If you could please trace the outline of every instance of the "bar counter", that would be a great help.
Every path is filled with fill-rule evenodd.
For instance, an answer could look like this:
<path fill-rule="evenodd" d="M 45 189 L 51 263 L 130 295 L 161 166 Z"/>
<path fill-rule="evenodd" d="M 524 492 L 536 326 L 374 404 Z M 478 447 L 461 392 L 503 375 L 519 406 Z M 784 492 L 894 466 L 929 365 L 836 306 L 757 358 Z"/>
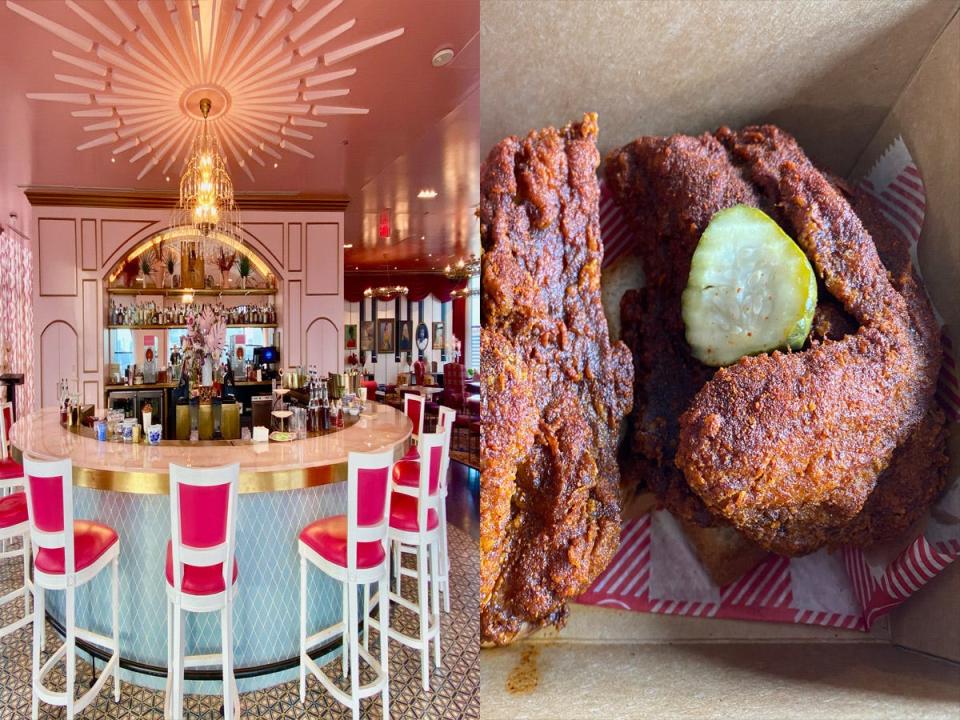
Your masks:
<path fill-rule="evenodd" d="M 167 652 L 164 561 L 170 530 L 168 464 L 213 466 L 239 461 L 242 470 L 237 511 L 237 561 L 239 573 L 234 609 L 236 674 L 240 692 L 269 687 L 295 678 L 299 644 L 299 567 L 296 542 L 301 529 L 318 518 L 346 513 L 346 462 L 349 451 L 381 451 L 391 447 L 399 458 L 409 445 L 413 425 L 405 415 L 388 406 L 370 401 L 361 415 L 341 430 L 286 443 L 240 441 L 183 442 L 163 441 L 157 446 L 97 441 L 91 431 L 79 432 L 62 427 L 58 410 L 42 410 L 19 419 L 12 428 L 11 443 L 18 458 L 25 454 L 43 460 L 70 457 L 74 466 L 74 517 L 95 520 L 112 526 L 120 536 L 120 619 L 121 677 L 125 681 L 157 689 L 163 688 Z M 110 573 L 103 573 L 78 593 L 77 620 L 80 626 L 108 635 L 110 624 Z M 313 571 L 308 588 L 309 626 L 324 627 L 339 621 L 342 598 L 340 585 Z M 188 654 L 214 652 L 220 648 L 220 623 L 214 616 L 187 616 Z M 219 679 L 219 670 L 187 670 L 186 692 L 218 692 L 205 681 Z M 47 593 L 47 611 L 54 625 L 60 629 L 64 615 L 63 593 Z M 339 650 L 339 643 L 333 643 L 320 654 L 324 658 Z"/>

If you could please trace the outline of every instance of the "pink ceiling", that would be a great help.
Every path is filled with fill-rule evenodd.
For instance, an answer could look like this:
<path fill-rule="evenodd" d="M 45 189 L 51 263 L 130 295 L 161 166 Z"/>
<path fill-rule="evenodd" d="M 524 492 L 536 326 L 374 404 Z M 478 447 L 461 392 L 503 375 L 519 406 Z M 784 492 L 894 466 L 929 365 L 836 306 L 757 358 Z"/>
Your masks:
<path fill-rule="evenodd" d="M 347 266 L 374 269 L 381 267 L 429 270 L 435 258 L 446 262 L 479 246 L 478 229 L 473 215 L 478 201 L 479 73 L 479 2 L 440 0 L 347 0 L 322 22 L 329 28 L 356 17 L 356 26 L 344 43 L 402 27 L 406 30 L 400 37 L 351 58 L 348 64 L 358 70 L 349 80 L 350 95 L 330 103 L 371 108 L 368 115 L 325 116 L 326 128 L 310 129 L 313 141 L 297 141 L 317 157 L 312 159 L 285 153 L 277 167 L 256 168 L 255 182 L 230 167 L 237 190 L 347 193 L 351 197 L 345 232 Z M 156 169 L 137 181 L 140 168 L 119 155 L 114 163 L 110 145 L 79 151 L 75 148 L 92 138 L 82 127 L 97 120 L 70 117 L 75 106 L 27 100 L 26 92 L 76 92 L 81 90 L 53 79 L 54 73 L 85 74 L 52 57 L 52 50 L 81 55 L 73 46 L 0 5 L 0 27 L 5 30 L 0 49 L 0 98 L 7 121 L 0 121 L 0 181 L 7 185 L 48 185 L 156 190 L 175 187 L 178 170 L 170 170 L 171 182 Z M 20 4 L 60 24 L 88 34 L 96 34 L 64 4 L 47 0 L 17 0 Z M 121 35 L 127 32 L 104 3 L 79 0 L 79 5 Z M 432 68 L 431 58 L 438 49 L 449 46 L 458 53 L 454 61 L 444 68 Z M 377 215 L 386 207 L 391 219 L 392 238 L 377 238 Z M 438 198 L 420 201 L 415 195 L 424 187 L 437 189 Z M 301 11 L 308 15 L 327 4 L 327 0 L 313 0 Z M 266 21 L 290 5 L 277 1 L 266 15 Z M 189 2 L 177 1 L 183 12 L 189 12 Z"/>

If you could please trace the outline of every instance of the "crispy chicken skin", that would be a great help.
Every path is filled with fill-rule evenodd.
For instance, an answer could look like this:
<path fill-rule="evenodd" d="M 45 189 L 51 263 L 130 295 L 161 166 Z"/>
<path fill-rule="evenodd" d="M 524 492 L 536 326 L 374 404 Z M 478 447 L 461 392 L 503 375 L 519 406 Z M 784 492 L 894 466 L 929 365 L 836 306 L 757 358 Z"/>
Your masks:
<path fill-rule="evenodd" d="M 621 344 L 610 345 L 599 289 L 602 248 L 599 235 L 596 133 L 596 117 L 588 114 L 582 122 L 559 131 L 549 128 L 520 139 L 511 136 L 493 148 L 481 168 L 482 310 L 483 317 L 481 374 L 483 381 L 481 459 L 481 631 L 483 644 L 505 644 L 525 630 L 565 620 L 567 600 L 583 592 L 616 552 L 620 531 L 619 476 L 615 455 L 620 421 L 630 406 L 633 370 L 628 350 Z"/>
<path fill-rule="evenodd" d="M 868 196 L 854 195 L 841 181 L 816 171 L 792 137 L 769 125 L 700 136 L 644 137 L 610 154 L 605 164 L 606 179 L 633 227 L 648 286 L 625 294 L 621 302 L 622 337 L 633 352 L 636 371 L 635 400 L 628 439 L 620 454 L 625 478 L 642 480 L 656 492 L 662 504 L 689 523 L 714 526 L 730 523 L 763 548 L 791 556 L 848 543 L 866 546 L 904 532 L 944 488 L 943 416 L 930 406 L 940 355 L 938 331 L 928 299 L 912 269 L 908 243 L 887 223 Z M 680 298 L 698 240 L 715 211 L 740 203 L 760 207 L 796 238 L 816 268 L 822 286 L 808 349 L 800 353 L 775 353 L 747 359 L 715 372 L 691 358 L 680 313 Z"/>
<path fill-rule="evenodd" d="M 782 208 L 788 227 L 813 264 L 825 287 L 860 325 L 858 331 L 839 340 L 824 340 L 801 352 L 747 357 L 719 371 L 700 391 L 682 417 L 676 461 L 690 485 L 711 510 L 730 520 L 745 535 L 767 549 L 786 555 L 800 555 L 819 548 L 860 512 L 897 446 L 904 442 L 930 410 L 939 360 L 938 334 L 929 304 L 910 270 L 902 274 L 900 293 L 893 285 L 872 240 L 849 203 L 809 162 L 790 135 L 767 125 L 734 133 L 723 129 L 717 134 L 766 197 Z"/>

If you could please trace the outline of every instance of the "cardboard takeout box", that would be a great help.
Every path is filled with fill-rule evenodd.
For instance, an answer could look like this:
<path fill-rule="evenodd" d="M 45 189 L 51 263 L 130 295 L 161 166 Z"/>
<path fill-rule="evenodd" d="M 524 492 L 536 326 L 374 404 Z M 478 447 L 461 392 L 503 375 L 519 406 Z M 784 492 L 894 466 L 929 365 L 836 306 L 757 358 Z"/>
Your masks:
<path fill-rule="evenodd" d="M 928 291 L 953 334 L 960 326 L 960 2 L 953 0 L 870 1 L 866 2 L 484 2 L 482 6 L 482 147 L 489 148 L 504 136 L 579 119 L 584 111 L 599 112 L 601 154 L 642 134 L 700 133 L 724 124 L 735 127 L 754 122 L 773 122 L 792 132 L 817 165 L 849 178 L 861 177 L 896 136 L 902 136 L 922 173 L 926 188 L 926 218 L 917 253 Z M 652 615 L 573 605 L 569 625 L 562 631 L 546 630 L 519 644 L 481 653 L 483 718 L 650 717 L 959 717 L 960 708 L 960 563 L 955 563 L 868 633 L 807 626 Z M 955 422 L 950 431 L 951 478 L 960 475 L 960 429 Z"/>

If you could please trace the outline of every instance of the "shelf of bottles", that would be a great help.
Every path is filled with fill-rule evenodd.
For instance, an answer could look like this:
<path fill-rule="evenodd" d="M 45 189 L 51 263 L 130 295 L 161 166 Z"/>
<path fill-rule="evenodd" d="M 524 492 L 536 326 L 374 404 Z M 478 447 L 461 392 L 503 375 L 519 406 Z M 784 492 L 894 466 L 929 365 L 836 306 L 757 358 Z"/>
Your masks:
<path fill-rule="evenodd" d="M 189 314 L 197 315 L 203 311 L 204 304 L 198 303 L 163 306 L 151 301 L 128 304 L 121 304 L 111 300 L 108 309 L 107 329 L 174 329 L 187 327 L 186 319 Z M 228 327 L 253 327 L 274 328 L 278 327 L 276 307 L 271 303 L 265 304 L 244 304 L 220 309 Z"/>

